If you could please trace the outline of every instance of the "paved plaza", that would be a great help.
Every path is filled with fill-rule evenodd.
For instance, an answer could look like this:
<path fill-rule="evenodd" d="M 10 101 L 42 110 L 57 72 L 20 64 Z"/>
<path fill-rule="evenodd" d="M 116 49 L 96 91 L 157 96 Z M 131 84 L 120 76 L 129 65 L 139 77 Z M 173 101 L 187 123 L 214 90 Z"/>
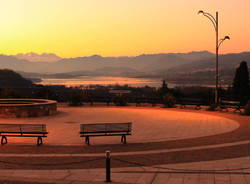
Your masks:
<path fill-rule="evenodd" d="M 183 184 L 194 183 L 241 183 L 250 184 L 250 118 L 236 113 L 214 112 L 208 112 L 204 110 L 198 110 L 168 109 L 157 107 L 69 107 L 60 105 L 58 115 L 36 118 L 6 119 L 0 119 L 0 123 L 42 123 L 47 124 L 48 138 L 44 138 L 44 146 L 36 147 L 36 138 L 8 138 L 9 144 L 0 147 L 0 181 L 10 184 L 15 183 L 26 184 L 61 183 L 69 184 L 92 183 L 105 183 L 105 151 L 110 149 L 112 157 L 111 161 L 112 169 L 111 178 L 113 183 L 142 183 L 146 184 L 157 183 Z M 108 123 L 111 122 L 132 122 L 132 135 L 127 138 L 128 144 L 124 145 L 120 144 L 120 137 L 102 137 L 90 138 L 91 146 L 86 146 L 83 139 L 79 135 L 79 124 L 84 123 Z"/>

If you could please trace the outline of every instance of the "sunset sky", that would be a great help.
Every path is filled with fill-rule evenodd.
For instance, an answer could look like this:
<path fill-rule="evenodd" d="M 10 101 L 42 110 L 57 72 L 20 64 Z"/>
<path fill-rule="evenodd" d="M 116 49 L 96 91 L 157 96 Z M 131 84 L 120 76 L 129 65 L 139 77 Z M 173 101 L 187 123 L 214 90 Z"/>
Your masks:
<path fill-rule="evenodd" d="M 224 43 L 221 48 L 221 53 L 250 51 L 250 0 L 0 0 L 1 4 L 0 9 L 0 20 L 1 24 L 0 35 L 0 53 L 5 54 L 13 54 L 31 52 L 43 53 L 44 52 L 55 53 L 62 57 L 68 57 L 87 56 L 95 54 L 106 56 L 130 56 L 148 53 L 183 52 L 205 50 L 214 52 L 215 38 L 214 30 L 209 20 L 202 16 L 197 16 L 197 11 L 201 9 L 214 14 L 218 10 L 220 14 L 220 38 L 229 35 L 232 39 Z"/>

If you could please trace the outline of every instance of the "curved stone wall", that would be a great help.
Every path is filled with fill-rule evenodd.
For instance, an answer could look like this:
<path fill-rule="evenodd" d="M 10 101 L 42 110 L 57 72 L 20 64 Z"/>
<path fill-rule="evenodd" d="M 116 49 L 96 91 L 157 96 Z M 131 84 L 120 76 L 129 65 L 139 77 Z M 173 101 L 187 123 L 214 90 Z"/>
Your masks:
<path fill-rule="evenodd" d="M 0 99 L 0 117 L 11 117 L 15 118 L 28 117 L 33 117 L 46 116 L 54 114 L 57 112 L 57 102 L 55 101 L 43 99 Z"/>

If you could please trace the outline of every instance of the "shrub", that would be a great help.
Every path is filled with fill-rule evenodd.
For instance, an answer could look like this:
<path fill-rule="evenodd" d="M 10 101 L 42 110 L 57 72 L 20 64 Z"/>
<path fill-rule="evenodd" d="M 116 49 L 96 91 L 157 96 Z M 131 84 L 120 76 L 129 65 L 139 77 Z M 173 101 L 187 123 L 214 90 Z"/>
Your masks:
<path fill-rule="evenodd" d="M 127 98 L 125 96 L 121 95 L 117 95 L 117 97 L 116 95 L 113 101 L 114 102 L 116 106 L 126 106 L 127 104 Z"/>
<path fill-rule="evenodd" d="M 71 95 L 69 103 L 70 106 L 81 106 L 82 104 L 83 99 L 83 95 L 79 92 L 75 92 Z"/>
<path fill-rule="evenodd" d="M 176 102 L 176 100 L 174 96 L 172 94 L 168 93 L 164 95 L 163 98 L 163 103 L 165 107 L 170 108 L 174 107 Z"/>
<path fill-rule="evenodd" d="M 250 100 L 247 104 L 246 106 L 245 104 L 244 111 L 244 115 L 250 116 Z"/>
<path fill-rule="evenodd" d="M 218 106 L 216 104 L 212 104 L 206 109 L 209 111 L 214 111 L 218 110 Z"/>
<path fill-rule="evenodd" d="M 0 93 L 0 98 L 24 98 L 25 96 L 18 91 L 14 89 L 2 89 Z"/>

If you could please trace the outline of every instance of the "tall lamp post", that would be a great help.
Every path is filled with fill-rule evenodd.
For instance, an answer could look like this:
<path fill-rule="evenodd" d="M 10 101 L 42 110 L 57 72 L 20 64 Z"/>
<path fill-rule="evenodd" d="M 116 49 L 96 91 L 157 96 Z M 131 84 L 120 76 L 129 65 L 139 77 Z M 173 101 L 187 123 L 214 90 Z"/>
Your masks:
<path fill-rule="evenodd" d="M 201 10 L 197 13 L 200 15 L 202 15 L 208 18 L 212 23 L 215 29 L 216 35 L 216 81 L 215 98 L 215 104 L 218 105 L 218 94 L 219 80 L 218 67 L 219 53 L 219 49 L 222 43 L 226 40 L 230 40 L 230 38 L 229 36 L 225 36 L 224 38 L 219 40 L 219 16 L 217 11 L 216 13 L 216 17 L 215 17 L 209 13 L 205 12 Z"/>

